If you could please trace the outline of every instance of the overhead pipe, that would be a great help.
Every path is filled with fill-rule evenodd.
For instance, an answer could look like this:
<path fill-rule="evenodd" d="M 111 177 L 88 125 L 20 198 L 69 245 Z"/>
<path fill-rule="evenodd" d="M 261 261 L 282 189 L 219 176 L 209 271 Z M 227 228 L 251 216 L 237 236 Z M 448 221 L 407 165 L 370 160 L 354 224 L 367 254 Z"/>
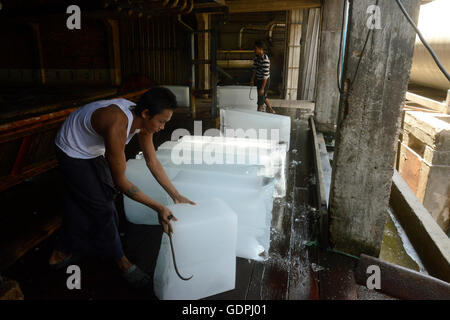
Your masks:
<path fill-rule="evenodd" d="M 116 1 L 117 5 L 117 10 L 121 11 L 125 10 L 128 14 L 130 16 L 136 13 L 140 17 L 146 15 L 148 19 L 152 16 L 156 16 L 166 14 L 174 14 L 185 13 L 186 9 L 190 9 L 193 5 L 193 0 L 153 0 L 141 1 L 139 5 L 136 3 L 125 0 Z M 190 2 L 191 6 L 186 5 Z"/>
<path fill-rule="evenodd" d="M 219 67 L 229 69 L 246 69 L 251 68 L 253 64 L 253 60 L 218 60 L 217 63 Z"/>
<path fill-rule="evenodd" d="M 189 0 L 190 4 L 187 8 L 187 10 L 182 13 L 184 14 L 189 14 L 193 11 L 194 7 L 194 0 Z"/>
<path fill-rule="evenodd" d="M 161 15 L 166 13 L 179 15 L 180 14 L 185 14 L 190 13 L 191 10 L 192 12 L 193 4 L 193 0 L 173 0 L 170 5 L 163 9 L 157 9 L 152 11 L 153 15 Z"/>
<path fill-rule="evenodd" d="M 272 39 L 273 29 L 276 27 L 286 27 L 286 24 L 284 23 L 276 23 L 272 25 L 269 30 L 269 37 L 270 41 Z"/>
<path fill-rule="evenodd" d="M 186 9 L 187 5 L 188 0 L 187 2 L 187 0 L 183 0 L 182 3 L 182 5 L 178 8 L 179 12 L 182 12 Z"/>
<path fill-rule="evenodd" d="M 242 49 L 242 43 L 243 33 L 245 29 L 254 30 L 261 30 L 265 31 L 269 30 L 269 35 L 270 39 L 272 37 L 273 29 L 278 26 L 279 27 L 285 27 L 285 23 L 272 21 L 268 23 L 268 24 L 264 26 L 258 25 L 248 25 L 241 27 L 239 34 L 239 41 L 238 45 L 239 49 Z"/>
<path fill-rule="evenodd" d="M 192 12 L 194 7 L 194 0 L 174 0 L 174 2 L 166 9 L 168 10 L 164 12 L 180 15 L 178 14 L 188 14 Z M 157 11 L 163 12 L 163 11 L 163 10 L 159 10 Z"/>

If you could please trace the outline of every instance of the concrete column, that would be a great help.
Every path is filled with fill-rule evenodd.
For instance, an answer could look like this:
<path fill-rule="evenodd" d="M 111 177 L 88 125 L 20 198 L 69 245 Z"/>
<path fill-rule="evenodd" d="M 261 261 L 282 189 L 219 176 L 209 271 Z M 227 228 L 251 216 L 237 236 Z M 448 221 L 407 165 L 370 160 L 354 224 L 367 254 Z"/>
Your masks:
<path fill-rule="evenodd" d="M 351 1 L 347 52 L 344 68 L 344 93 L 340 102 L 333 171 L 330 206 L 330 241 L 336 249 L 356 255 L 364 253 L 378 257 L 382 238 L 391 188 L 395 153 L 401 118 L 401 105 L 405 97 L 411 67 L 415 38 L 415 33 L 401 12 L 395 1 L 380 1 L 380 29 L 374 29 L 371 34 L 364 54 L 362 50 L 369 30 L 367 24 L 369 17 L 368 8 L 374 4 L 373 0 Z M 415 21 L 417 21 L 420 0 L 403 0 L 405 7 Z M 354 76 L 360 59 L 359 70 Z"/>
<path fill-rule="evenodd" d="M 342 14 L 345 0 L 324 0 L 322 10 L 322 20 L 320 41 L 318 69 L 317 92 L 315 110 L 315 118 L 318 131 L 334 133 L 336 129 L 338 109 L 339 109 L 339 91 L 337 85 L 337 71 L 342 25 Z"/>

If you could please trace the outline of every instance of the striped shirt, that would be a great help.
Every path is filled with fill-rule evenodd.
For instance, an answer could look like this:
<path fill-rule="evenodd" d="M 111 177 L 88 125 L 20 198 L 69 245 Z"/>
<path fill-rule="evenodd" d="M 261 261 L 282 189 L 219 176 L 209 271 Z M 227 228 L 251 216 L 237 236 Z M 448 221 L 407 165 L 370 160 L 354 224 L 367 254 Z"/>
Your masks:
<path fill-rule="evenodd" d="M 255 56 L 253 64 L 252 70 L 256 70 L 256 79 L 259 80 L 268 79 L 270 76 L 270 60 L 267 54 L 263 54 L 261 58 L 257 55 Z"/>

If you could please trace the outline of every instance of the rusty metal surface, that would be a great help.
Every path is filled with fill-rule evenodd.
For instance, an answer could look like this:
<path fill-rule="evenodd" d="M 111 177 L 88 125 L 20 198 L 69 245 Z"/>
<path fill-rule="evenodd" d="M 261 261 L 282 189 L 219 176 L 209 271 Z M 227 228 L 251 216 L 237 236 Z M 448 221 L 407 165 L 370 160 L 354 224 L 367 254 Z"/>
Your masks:
<path fill-rule="evenodd" d="M 355 278 L 357 282 L 362 285 L 366 285 L 367 277 L 368 279 L 367 268 L 372 265 L 380 266 L 381 276 L 381 287 L 380 291 L 395 297 L 403 299 L 422 300 L 450 300 L 450 284 L 438 279 L 413 270 L 409 269 L 386 262 L 373 257 L 362 254 L 357 265 L 355 272 Z"/>

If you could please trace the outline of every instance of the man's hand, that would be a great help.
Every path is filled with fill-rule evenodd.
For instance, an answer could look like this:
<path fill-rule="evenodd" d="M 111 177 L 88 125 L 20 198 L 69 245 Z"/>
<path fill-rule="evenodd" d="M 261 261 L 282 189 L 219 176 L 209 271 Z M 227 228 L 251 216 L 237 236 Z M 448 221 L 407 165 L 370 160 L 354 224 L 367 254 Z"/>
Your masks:
<path fill-rule="evenodd" d="M 264 88 L 262 88 L 258 91 L 258 95 L 260 96 L 263 96 L 264 94 Z"/>
<path fill-rule="evenodd" d="M 167 206 L 161 205 L 157 210 L 158 214 L 158 218 L 159 222 L 163 227 L 165 233 L 168 234 L 168 230 L 171 233 L 173 233 L 173 229 L 170 220 L 177 221 L 179 220 L 174 216 L 172 214 L 171 210 L 166 207 Z M 171 216 L 171 219 L 168 218 Z"/>
<path fill-rule="evenodd" d="M 181 203 L 185 203 L 193 205 L 195 205 L 197 204 L 187 198 L 183 196 L 178 194 L 179 195 L 176 195 L 173 199 L 174 203 L 176 204 Z"/>
<path fill-rule="evenodd" d="M 250 81 L 250 86 L 254 86 L 254 81 L 252 78 Z"/>

